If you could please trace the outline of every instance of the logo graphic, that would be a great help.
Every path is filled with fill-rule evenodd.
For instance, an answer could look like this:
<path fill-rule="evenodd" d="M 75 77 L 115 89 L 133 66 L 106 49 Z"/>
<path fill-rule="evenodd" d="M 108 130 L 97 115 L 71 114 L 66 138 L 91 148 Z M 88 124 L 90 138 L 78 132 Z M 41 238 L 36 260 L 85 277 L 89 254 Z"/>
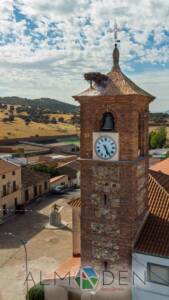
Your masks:
<path fill-rule="evenodd" d="M 95 270 L 91 267 L 89 266 L 87 266 L 80 269 L 75 278 L 75 280 L 77 284 L 81 289 L 86 290 L 90 290 L 95 288 L 97 284 L 99 279 L 97 274 Z"/>

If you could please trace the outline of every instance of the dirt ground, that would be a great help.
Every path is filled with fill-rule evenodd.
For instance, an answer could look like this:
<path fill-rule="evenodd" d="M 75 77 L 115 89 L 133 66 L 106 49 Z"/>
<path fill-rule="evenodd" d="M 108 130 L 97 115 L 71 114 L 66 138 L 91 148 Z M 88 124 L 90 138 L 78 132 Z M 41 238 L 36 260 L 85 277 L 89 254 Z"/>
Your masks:
<path fill-rule="evenodd" d="M 25 277 L 25 255 L 24 248 L 21 244 L 20 241 L 12 237 L 4 236 L 5 232 L 11 232 L 27 242 L 26 247 L 28 254 L 28 270 L 31 275 L 29 278 L 29 286 L 33 285 L 33 279 L 36 283 L 45 278 L 49 273 L 53 273 L 63 261 L 72 256 L 72 214 L 71 209 L 67 203 L 68 200 L 79 195 L 79 191 L 71 192 L 60 197 L 56 196 L 50 196 L 41 202 L 30 207 L 30 211 L 24 215 L 12 217 L 8 222 L 0 226 L 0 300 L 15 300 L 13 299 L 24 300 L 26 291 Z M 45 226 L 49 220 L 49 215 L 51 207 L 55 203 L 65 206 L 62 212 L 62 219 L 68 223 L 68 227 L 65 229 L 54 230 L 45 228 Z"/>

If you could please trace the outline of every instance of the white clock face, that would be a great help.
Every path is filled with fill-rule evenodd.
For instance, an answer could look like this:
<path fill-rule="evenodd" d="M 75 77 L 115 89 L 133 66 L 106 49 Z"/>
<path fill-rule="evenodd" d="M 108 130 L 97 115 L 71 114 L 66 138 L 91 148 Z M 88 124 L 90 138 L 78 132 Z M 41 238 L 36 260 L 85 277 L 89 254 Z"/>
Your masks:
<path fill-rule="evenodd" d="M 111 137 L 107 136 L 101 136 L 96 140 L 95 147 L 95 151 L 97 155 L 100 159 L 107 160 L 112 159 L 115 154 L 116 154 L 117 148 L 116 143 Z"/>

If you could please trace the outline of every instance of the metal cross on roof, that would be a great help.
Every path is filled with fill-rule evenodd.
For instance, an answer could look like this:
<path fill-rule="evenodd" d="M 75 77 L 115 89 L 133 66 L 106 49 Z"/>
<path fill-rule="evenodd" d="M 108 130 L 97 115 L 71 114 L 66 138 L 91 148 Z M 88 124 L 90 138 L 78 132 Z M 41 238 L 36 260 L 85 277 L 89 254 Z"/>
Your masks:
<path fill-rule="evenodd" d="M 120 41 L 118 38 L 118 32 L 119 30 L 117 25 L 117 21 L 115 19 L 114 28 L 114 36 L 115 44 L 119 43 Z"/>

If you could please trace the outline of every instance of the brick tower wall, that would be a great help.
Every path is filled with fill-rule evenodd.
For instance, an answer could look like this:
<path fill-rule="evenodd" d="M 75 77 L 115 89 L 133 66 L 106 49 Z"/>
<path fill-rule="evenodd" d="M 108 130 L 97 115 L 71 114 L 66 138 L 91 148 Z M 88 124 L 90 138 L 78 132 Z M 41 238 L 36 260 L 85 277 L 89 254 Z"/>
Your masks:
<path fill-rule="evenodd" d="M 132 246 L 137 233 L 145 217 L 147 211 L 148 181 L 148 100 L 141 96 L 125 96 L 113 98 L 107 97 L 97 99 L 85 99 L 81 105 L 81 249 L 82 265 L 90 265 L 102 267 L 105 262 L 110 268 L 116 263 L 122 262 L 131 263 Z M 115 162 L 92 160 L 93 144 L 93 132 L 100 131 L 100 124 L 102 117 L 105 112 L 111 112 L 115 119 L 115 128 L 119 135 L 119 161 Z M 139 146 L 141 148 L 139 153 Z"/>

